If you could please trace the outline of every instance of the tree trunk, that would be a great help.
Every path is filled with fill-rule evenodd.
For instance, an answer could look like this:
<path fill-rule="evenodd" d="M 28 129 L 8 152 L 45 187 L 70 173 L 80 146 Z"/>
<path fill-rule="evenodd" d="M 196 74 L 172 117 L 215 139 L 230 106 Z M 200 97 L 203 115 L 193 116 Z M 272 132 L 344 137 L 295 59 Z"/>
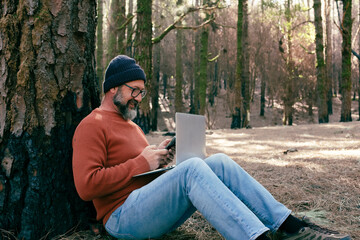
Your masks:
<path fill-rule="evenodd" d="M 137 29 L 135 39 L 135 58 L 139 64 L 144 70 L 147 78 L 146 87 L 148 94 L 141 102 L 139 112 L 138 110 L 138 115 L 134 121 L 136 123 L 141 127 L 144 133 L 148 133 L 151 128 L 150 123 L 150 118 L 151 114 L 150 111 L 157 111 L 157 109 L 150 109 L 150 103 L 156 94 L 154 93 L 152 79 L 152 40 L 151 42 L 152 34 L 152 0 L 137 0 Z"/>
<path fill-rule="evenodd" d="M 196 31 L 194 34 L 194 45 L 195 50 L 194 59 L 194 92 L 193 96 L 194 98 L 190 110 L 191 113 L 198 114 L 199 112 L 200 99 L 199 96 L 199 88 L 200 68 L 200 36 L 199 32 L 201 31 Z M 194 16 L 195 24 L 198 25 L 199 23 L 199 13 L 195 11 Z M 196 2 L 196 6 L 200 6 L 198 0 Z"/>
<path fill-rule="evenodd" d="M 200 116 L 205 114 L 206 102 L 207 80 L 207 69 L 208 57 L 207 59 L 208 53 L 208 45 L 209 31 L 208 26 L 205 26 L 202 30 L 200 44 L 201 42 L 200 53 L 200 57 L 199 78 L 199 101 L 200 105 L 199 112 Z"/>
<path fill-rule="evenodd" d="M 153 86 L 154 96 L 152 99 L 152 107 L 157 110 L 152 111 L 151 120 L 151 130 L 153 131 L 157 131 L 158 120 L 158 116 L 159 102 L 159 91 L 160 73 L 160 69 L 161 51 L 160 44 L 157 44 L 153 46 L 154 51 L 153 60 Z M 154 32 L 156 36 L 159 29 L 155 28 Z M 159 0 L 157 0 L 156 5 L 160 4 L 159 3 Z"/>
<path fill-rule="evenodd" d="M 327 0 L 327 2 L 325 1 L 326 9 L 325 7 L 326 17 L 326 47 L 325 51 L 326 55 L 326 75 L 328 87 L 327 101 L 328 113 L 330 116 L 333 112 L 332 102 L 333 92 L 333 80 L 334 82 L 333 73 L 333 69 L 332 46 L 332 17 L 331 12 L 332 0 Z"/>
<path fill-rule="evenodd" d="M 358 79 L 359 77 L 358 82 L 359 80 L 358 87 L 358 110 L 359 116 L 358 121 L 360 121 L 360 61 L 357 62 L 359 62 L 358 69 L 359 74 Z M 359 10 L 358 17 L 359 15 L 358 19 L 359 25 L 360 23 L 360 3 L 359 5 Z M 360 49 L 360 36 L 359 38 L 359 51 Z"/>
<path fill-rule="evenodd" d="M 236 128 L 240 128 L 241 126 L 242 118 L 241 120 L 242 115 L 241 113 L 243 109 L 240 109 L 243 107 L 242 100 L 242 93 L 241 89 L 242 83 L 241 84 L 242 78 L 241 79 L 242 71 L 242 62 L 243 46 L 242 42 L 243 20 L 243 0 L 238 0 L 238 9 L 237 32 L 237 50 L 236 69 L 236 73 L 234 86 L 235 98 L 235 104 L 232 114 L 232 120 L 231 127 L 232 129 Z"/>
<path fill-rule="evenodd" d="M 352 1 L 350 0 L 343 0 L 343 12 L 344 16 L 342 34 L 343 39 L 342 48 L 342 74 L 341 87 L 342 93 L 341 91 L 342 96 L 341 117 L 340 121 L 345 122 L 352 121 L 351 112 L 351 92 L 352 88 L 351 71 L 351 39 L 352 21 L 351 17 Z"/>
<path fill-rule="evenodd" d="M 182 31 L 181 29 L 177 29 L 176 32 L 176 64 L 175 69 L 176 67 L 176 73 L 175 98 L 175 111 L 178 112 L 182 112 L 183 110 L 183 94 L 182 90 L 183 86 L 183 69 L 182 64 L 183 66 L 182 59 L 182 40 L 183 36 Z"/>
<path fill-rule="evenodd" d="M 250 92 L 250 68 L 249 64 L 250 64 L 249 50 L 248 27 L 249 23 L 248 18 L 248 2 L 247 0 L 243 0 L 243 22 L 242 41 L 243 47 L 242 52 L 243 50 L 242 59 L 242 72 L 241 76 L 242 80 L 242 94 L 243 98 L 242 105 L 243 103 L 242 109 L 243 109 L 242 113 L 242 117 L 241 128 L 247 127 L 249 125 L 250 121 L 250 103 L 251 99 Z"/>
<path fill-rule="evenodd" d="M 97 14 L 98 16 L 96 34 L 96 65 L 97 79 L 99 86 L 100 91 L 102 88 L 102 83 L 104 75 L 104 70 L 103 57 L 104 53 L 103 46 L 103 0 L 98 0 L 97 7 Z"/>
<path fill-rule="evenodd" d="M 283 125 L 292 125 L 293 121 L 293 109 L 294 99 L 293 92 L 294 70 L 294 65 L 292 53 L 292 26 L 291 21 L 292 17 L 291 12 L 291 0 L 287 0 L 285 4 L 285 14 L 287 25 L 286 23 L 287 28 L 286 30 L 288 50 L 288 55 L 286 61 L 287 74 L 288 74 L 287 78 L 285 79 L 284 90 L 285 90 L 283 98 L 284 106 L 284 110 Z"/>
<path fill-rule="evenodd" d="M 17 2 L 7 1 L 7 6 L 0 9 L 0 70 L 0 156 L 2 168 L 0 172 L 0 229 L 14 231 L 18 239 L 39 239 L 44 236 L 48 238 L 64 233 L 82 221 L 87 221 L 92 205 L 84 202 L 78 197 L 74 186 L 72 174 L 72 150 L 71 145 L 73 133 L 80 120 L 100 104 L 99 90 L 94 67 L 95 57 L 96 1 L 81 0 L 45 1 L 34 0 Z"/>
<path fill-rule="evenodd" d="M 126 55 L 133 57 L 133 26 L 132 21 L 131 19 L 127 25 L 127 28 L 126 33 L 127 31 L 126 38 L 127 36 L 126 49 Z M 128 13 L 127 18 L 131 18 L 133 15 L 133 0 L 128 0 Z"/>
<path fill-rule="evenodd" d="M 316 35 L 315 39 L 316 47 L 316 72 L 317 80 L 318 114 L 318 123 L 329 123 L 329 118 L 327 102 L 328 88 L 327 90 L 328 85 L 326 79 L 326 68 L 324 58 L 323 32 L 322 21 L 321 0 L 314 0 L 314 5 L 315 27 Z"/>

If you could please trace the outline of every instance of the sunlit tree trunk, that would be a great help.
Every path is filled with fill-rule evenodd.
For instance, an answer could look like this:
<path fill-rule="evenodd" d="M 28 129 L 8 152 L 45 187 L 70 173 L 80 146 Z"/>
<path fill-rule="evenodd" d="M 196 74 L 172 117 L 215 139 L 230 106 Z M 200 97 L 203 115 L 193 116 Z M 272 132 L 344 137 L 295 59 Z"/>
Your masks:
<path fill-rule="evenodd" d="M 98 0 L 97 3 L 97 14 L 98 18 L 97 19 L 96 40 L 96 67 L 97 77 L 99 85 L 99 89 L 101 90 L 102 88 L 102 84 L 104 72 L 103 55 L 104 54 L 103 49 L 103 0 Z"/>
<path fill-rule="evenodd" d="M 14 232 L 17 239 L 50 239 L 56 235 L 65 233 L 79 223 L 87 221 L 89 210 L 93 209 L 92 204 L 83 202 L 78 196 L 74 186 L 72 172 L 72 137 L 77 124 L 94 108 L 100 105 L 99 88 L 96 78 L 95 57 L 96 1 L 81 0 L 47 1 L 34 0 L 32 1 L 3 1 L 0 11 L 0 156 L 2 167 L 0 174 L 0 229 Z M 15 239 L 7 235 L 6 231 L 1 231 L 3 239 Z M 84 226 L 80 224 L 80 230 Z"/>
<path fill-rule="evenodd" d="M 150 104 L 155 94 L 153 90 L 152 75 L 152 18 L 152 0 L 137 0 L 137 29 L 135 39 L 135 46 L 134 44 L 135 52 L 135 58 L 139 64 L 144 70 L 147 78 L 146 87 L 148 94 L 141 102 L 139 112 L 138 110 L 138 115 L 134 121 L 140 126 L 145 133 L 148 133 L 151 128 L 150 123 L 151 114 L 150 111 L 157 111 L 157 109 L 150 109 Z"/>
<path fill-rule="evenodd" d="M 343 3 L 343 27 L 342 36 L 343 40 L 342 47 L 342 71 L 341 92 L 342 96 L 341 115 L 340 121 L 345 122 L 352 121 L 351 112 L 351 105 L 352 101 L 351 99 L 352 95 L 351 90 L 352 90 L 351 69 L 351 41 L 352 19 L 351 20 L 352 0 L 344 0 Z"/>
<path fill-rule="evenodd" d="M 321 0 L 314 0 L 314 5 L 315 27 L 316 35 L 315 39 L 316 47 L 316 69 L 317 83 L 318 119 L 318 123 L 329 123 L 329 118 L 327 102 L 328 88 L 327 90 L 328 85 L 326 79 L 326 69 L 324 57 L 323 31 L 322 22 Z"/>

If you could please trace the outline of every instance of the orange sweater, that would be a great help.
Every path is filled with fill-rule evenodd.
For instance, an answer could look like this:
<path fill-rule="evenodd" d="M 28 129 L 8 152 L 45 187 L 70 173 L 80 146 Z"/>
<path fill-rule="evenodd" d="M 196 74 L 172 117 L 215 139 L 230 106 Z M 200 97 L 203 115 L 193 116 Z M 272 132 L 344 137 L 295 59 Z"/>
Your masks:
<path fill-rule="evenodd" d="M 78 193 L 81 198 L 86 201 L 92 200 L 97 212 L 97 220 L 103 219 L 104 225 L 112 213 L 121 205 L 122 205 L 132 191 L 145 185 L 154 179 L 157 175 L 132 178 L 133 175 L 139 174 L 150 170 L 149 165 L 144 157 L 139 155 L 148 144 L 144 134 L 140 128 L 133 122 L 124 120 L 120 115 L 114 112 L 110 112 L 99 109 L 95 109 L 94 111 L 81 121 L 76 130 L 73 139 L 73 170 L 75 185 Z"/>

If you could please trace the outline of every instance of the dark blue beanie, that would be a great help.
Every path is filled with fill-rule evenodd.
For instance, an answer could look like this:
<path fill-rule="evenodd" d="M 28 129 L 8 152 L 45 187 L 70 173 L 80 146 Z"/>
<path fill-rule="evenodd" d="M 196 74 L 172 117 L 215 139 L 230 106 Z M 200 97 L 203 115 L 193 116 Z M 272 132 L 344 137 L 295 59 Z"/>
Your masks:
<path fill-rule="evenodd" d="M 119 55 L 111 60 L 107 69 L 105 73 L 105 79 L 103 84 L 103 88 L 104 94 L 112 88 L 116 87 L 128 82 L 136 80 L 141 80 L 146 81 L 146 77 L 144 72 L 142 68 L 137 64 L 134 59 L 124 55 Z"/>

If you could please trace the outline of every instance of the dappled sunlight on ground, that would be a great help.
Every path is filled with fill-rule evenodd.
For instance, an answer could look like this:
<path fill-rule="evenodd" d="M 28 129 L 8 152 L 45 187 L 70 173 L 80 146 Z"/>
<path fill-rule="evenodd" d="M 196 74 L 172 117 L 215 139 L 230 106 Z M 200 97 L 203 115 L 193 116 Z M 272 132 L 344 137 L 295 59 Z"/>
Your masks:
<path fill-rule="evenodd" d="M 307 125 L 267 127 L 232 130 L 228 129 L 208 130 L 206 135 L 207 145 L 207 154 L 211 155 L 220 152 L 226 153 L 238 163 L 273 194 L 275 198 L 293 210 L 295 214 L 309 216 L 316 224 L 322 224 L 326 227 L 351 234 L 354 239 L 360 239 L 360 121 L 345 123 L 313 124 Z M 166 138 L 162 133 L 157 132 L 147 135 L 149 142 L 153 144 L 159 143 Z"/>

